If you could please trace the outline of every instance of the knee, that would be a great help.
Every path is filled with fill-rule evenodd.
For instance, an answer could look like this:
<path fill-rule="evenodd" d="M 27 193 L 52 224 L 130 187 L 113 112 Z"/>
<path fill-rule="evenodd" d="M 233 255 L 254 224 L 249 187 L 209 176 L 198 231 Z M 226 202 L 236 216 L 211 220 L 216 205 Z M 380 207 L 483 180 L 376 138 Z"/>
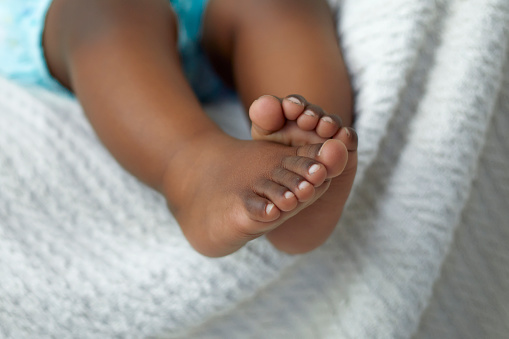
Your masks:
<path fill-rule="evenodd" d="M 47 16 L 49 16 L 53 7 L 55 7 L 54 21 L 59 22 L 55 25 L 66 28 L 60 30 L 62 39 L 70 42 L 103 37 L 106 33 L 130 29 L 134 30 L 153 29 L 169 29 L 176 32 L 176 18 L 167 0 L 134 1 L 136 0 L 116 0 L 110 1 L 96 0 L 80 1 L 58 0 L 52 0 L 54 1 Z"/>
<path fill-rule="evenodd" d="M 76 1 L 70 0 L 53 0 L 47 14 L 43 36 L 43 43 L 46 60 L 51 73 L 65 86 L 70 87 L 69 65 L 71 60 L 78 50 L 82 51 L 83 46 L 92 47 L 102 44 L 106 45 L 113 41 L 128 40 L 135 36 L 149 37 L 155 41 L 159 36 L 164 35 L 161 39 L 169 43 L 177 41 L 177 33 L 176 18 L 167 1 L 163 0 L 138 1 L 134 0 L 113 0 L 109 1 L 99 0 Z M 86 49 L 92 51 L 93 47 Z"/>

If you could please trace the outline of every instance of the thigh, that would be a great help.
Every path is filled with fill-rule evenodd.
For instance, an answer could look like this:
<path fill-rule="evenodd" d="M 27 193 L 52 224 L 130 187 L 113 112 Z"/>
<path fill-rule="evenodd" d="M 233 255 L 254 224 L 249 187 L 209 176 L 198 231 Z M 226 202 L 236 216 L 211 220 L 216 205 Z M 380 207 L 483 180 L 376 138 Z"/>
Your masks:
<path fill-rule="evenodd" d="M 301 26 L 312 25 L 326 28 L 334 33 L 335 27 L 332 13 L 328 4 L 325 0 L 208 0 L 208 4 L 204 14 L 204 20 L 203 43 L 207 48 L 226 57 L 232 54 L 233 43 L 241 32 L 251 26 L 256 27 L 258 31 L 277 30 L 283 30 L 286 22 L 299 22 Z"/>
<path fill-rule="evenodd" d="M 246 108 L 260 95 L 270 94 L 282 97 L 291 94 L 298 93 L 330 112 L 338 112 L 347 124 L 351 121 L 350 115 L 352 102 L 348 76 L 339 45 L 335 22 L 329 6 L 325 0 L 211 0 L 207 10 L 204 25 L 203 45 L 219 69 L 232 79 Z"/>

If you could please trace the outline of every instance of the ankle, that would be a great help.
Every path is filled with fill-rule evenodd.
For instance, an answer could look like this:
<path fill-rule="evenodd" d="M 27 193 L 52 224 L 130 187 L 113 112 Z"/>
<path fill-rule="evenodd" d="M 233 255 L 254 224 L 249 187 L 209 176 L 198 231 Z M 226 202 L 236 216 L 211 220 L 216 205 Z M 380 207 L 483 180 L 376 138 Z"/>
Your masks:
<path fill-rule="evenodd" d="M 168 151 L 168 155 L 160 181 L 158 188 L 159 191 L 164 194 L 168 201 L 174 201 L 173 196 L 180 195 L 181 191 L 190 187 L 189 184 L 196 181 L 195 174 L 197 168 L 200 168 L 209 161 L 212 161 L 213 155 L 211 150 L 221 148 L 220 144 L 224 144 L 231 143 L 231 138 L 222 131 L 213 129 L 213 130 L 200 131 L 193 135 L 179 141 L 172 149 Z"/>

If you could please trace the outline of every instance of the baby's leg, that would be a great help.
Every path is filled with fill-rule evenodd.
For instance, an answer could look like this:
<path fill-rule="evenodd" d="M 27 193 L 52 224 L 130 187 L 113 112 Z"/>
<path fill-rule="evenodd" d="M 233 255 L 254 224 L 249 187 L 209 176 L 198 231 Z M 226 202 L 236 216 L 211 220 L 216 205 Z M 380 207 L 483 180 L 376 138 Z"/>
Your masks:
<path fill-rule="evenodd" d="M 166 0 L 54 0 L 48 13 L 44 36 L 45 51 L 49 67 L 53 75 L 76 94 L 97 134 L 120 163 L 141 180 L 163 193 L 190 243 L 201 253 L 212 256 L 226 255 L 238 249 L 248 241 L 275 228 L 320 197 L 328 189 L 329 183 L 323 184 L 326 176 L 339 175 L 346 164 L 347 150 L 341 142 L 332 139 L 323 144 L 292 147 L 265 141 L 240 141 L 227 136 L 206 117 L 182 73 L 176 46 L 176 31 L 175 18 Z"/>
<path fill-rule="evenodd" d="M 262 140 L 268 140 L 295 145 L 320 142 L 330 137 L 342 140 L 349 149 L 349 156 L 347 166 L 342 174 L 331 181 L 329 190 L 312 205 L 267 235 L 276 247 L 291 253 L 302 253 L 313 249 L 325 241 L 336 225 L 350 191 L 357 167 L 357 142 L 355 132 L 339 126 L 338 119 L 328 116 L 335 126 L 330 129 L 325 127 L 301 128 L 309 125 L 304 117 L 300 128 L 295 121 L 289 121 L 285 116 L 284 107 L 291 109 L 292 102 L 286 100 L 280 104 L 276 99 L 263 97 L 253 104 L 254 100 L 267 93 L 282 98 L 296 92 L 318 106 L 314 106 L 315 112 L 322 109 L 331 114 L 338 114 L 344 126 L 350 126 L 352 121 L 352 95 L 348 77 L 337 40 L 336 31 L 331 12 L 325 0 L 211 0 L 207 14 L 204 41 L 204 45 L 221 72 L 231 76 L 247 110 L 250 106 L 253 119 L 253 137 Z M 225 67 L 229 61 L 233 62 L 232 70 Z M 262 125 L 265 133 L 259 133 Z M 315 115 L 311 120 L 319 121 Z"/>

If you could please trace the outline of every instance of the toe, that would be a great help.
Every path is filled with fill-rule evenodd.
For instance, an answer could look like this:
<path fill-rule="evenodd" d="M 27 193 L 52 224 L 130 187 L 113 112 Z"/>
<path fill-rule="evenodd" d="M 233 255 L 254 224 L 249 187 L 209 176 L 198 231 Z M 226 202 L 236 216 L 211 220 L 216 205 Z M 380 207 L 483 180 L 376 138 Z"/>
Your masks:
<path fill-rule="evenodd" d="M 261 134 L 270 134 L 282 128 L 286 121 L 280 100 L 276 97 L 269 95 L 265 95 L 254 101 L 249 109 L 249 117 L 253 124 L 253 128 L 257 129 Z"/>
<path fill-rule="evenodd" d="M 323 183 L 327 176 L 327 170 L 323 164 L 314 159 L 306 157 L 296 156 L 288 156 L 283 159 L 282 163 L 285 168 L 299 175 L 305 179 L 316 187 Z"/>
<path fill-rule="evenodd" d="M 334 115 L 323 115 L 319 121 L 316 128 L 316 132 L 320 137 L 325 138 L 330 138 L 334 136 L 339 130 L 341 126 L 341 120 L 338 116 Z"/>
<path fill-rule="evenodd" d="M 314 130 L 317 126 L 320 119 L 324 114 L 324 112 L 319 106 L 313 105 L 307 105 L 305 110 L 303 112 L 297 119 L 297 125 L 303 130 L 309 131 Z"/>
<path fill-rule="evenodd" d="M 334 138 L 343 142 L 348 150 L 349 151 L 356 151 L 358 147 L 358 136 L 354 128 L 348 127 L 341 127 L 334 136 Z"/>
<path fill-rule="evenodd" d="M 287 212 L 292 210 L 298 205 L 298 200 L 294 193 L 286 187 L 268 179 L 258 185 L 255 191 L 258 195 L 266 197 L 268 200 L 272 201 L 279 210 Z"/>
<path fill-rule="evenodd" d="M 294 94 L 286 97 L 282 100 L 282 106 L 286 119 L 291 120 L 296 120 L 303 112 L 307 103 L 307 102 L 303 97 L 299 95 Z"/>
<path fill-rule="evenodd" d="M 342 141 L 334 139 L 328 139 L 325 143 L 321 144 L 304 145 L 297 148 L 297 155 L 312 158 L 324 165 L 327 171 L 327 178 L 335 177 L 341 174 L 345 167 L 348 160 L 348 151 L 345 145 Z"/>
<path fill-rule="evenodd" d="M 316 113 L 310 110 L 305 110 L 297 119 L 297 124 L 299 128 L 305 131 L 311 131 L 315 129 L 317 125 L 320 118 Z"/>
<path fill-rule="evenodd" d="M 280 210 L 276 207 L 274 203 L 266 198 L 259 195 L 254 192 L 248 192 L 244 198 L 244 203 L 247 214 L 252 220 L 262 222 L 270 222 L 276 220 L 280 215 Z"/>
<path fill-rule="evenodd" d="M 274 170 L 272 174 L 272 180 L 277 183 L 285 187 L 294 194 L 299 202 L 304 202 L 310 200 L 314 196 L 315 190 L 314 185 L 309 182 L 302 176 L 292 171 L 286 169 L 282 167 L 279 167 Z"/>

